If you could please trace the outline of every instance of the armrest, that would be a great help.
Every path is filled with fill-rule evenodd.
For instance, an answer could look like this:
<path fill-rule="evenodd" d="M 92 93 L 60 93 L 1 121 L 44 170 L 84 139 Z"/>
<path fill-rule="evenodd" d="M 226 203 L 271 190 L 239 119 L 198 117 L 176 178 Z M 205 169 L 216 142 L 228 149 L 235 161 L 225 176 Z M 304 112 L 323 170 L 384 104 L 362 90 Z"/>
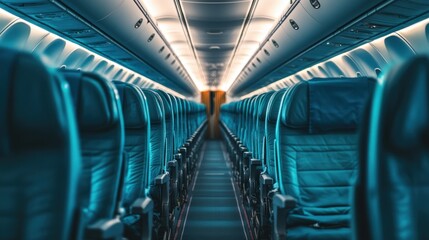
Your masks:
<path fill-rule="evenodd" d="M 296 207 L 296 199 L 289 195 L 285 195 L 277 193 L 277 194 L 274 195 L 273 200 L 273 206 L 279 208 L 291 209 Z"/>
<path fill-rule="evenodd" d="M 262 170 L 262 162 L 258 159 L 251 159 L 250 162 L 250 172 L 249 177 L 250 191 L 249 195 L 251 196 L 252 200 L 252 204 L 256 204 L 258 201 L 258 190 L 257 185 L 258 187 L 258 182 L 259 178 L 258 177 L 260 174 Z"/>
<path fill-rule="evenodd" d="M 274 184 L 274 180 L 269 176 L 267 174 L 263 174 L 261 175 L 260 176 L 260 181 L 262 185 L 272 185 Z"/>
<path fill-rule="evenodd" d="M 169 228 L 169 220 L 168 215 L 169 217 L 170 203 L 170 195 L 169 197 L 170 189 L 170 176 L 169 172 L 166 172 L 166 173 L 159 175 L 155 178 L 155 186 L 160 189 L 161 197 L 161 202 L 160 206 L 161 206 L 160 212 L 161 224 L 165 229 Z"/>
<path fill-rule="evenodd" d="M 178 166 L 178 162 L 175 160 L 171 160 L 173 161 L 169 161 L 167 164 L 168 169 L 169 168 L 173 167 L 177 167 Z"/>
<path fill-rule="evenodd" d="M 167 171 L 166 173 L 159 175 L 155 178 L 155 184 L 157 185 L 161 185 L 167 183 L 169 180 L 170 179 L 169 174 Z"/>
<path fill-rule="evenodd" d="M 115 218 L 111 219 L 102 219 L 87 227 L 85 236 L 88 238 L 93 239 L 121 239 L 123 232 L 123 225 L 119 218 Z"/>
<path fill-rule="evenodd" d="M 250 160 L 250 164 L 251 174 L 253 171 L 255 174 L 257 169 L 262 167 L 262 163 L 261 160 L 257 159 L 252 159 Z M 254 177 L 256 178 L 256 174 Z M 252 178 L 252 175 L 251 176 Z"/>
<path fill-rule="evenodd" d="M 180 199 L 178 197 L 178 189 L 177 189 L 179 173 L 178 170 L 178 163 L 176 160 L 172 160 L 167 163 L 167 168 L 170 175 L 170 192 L 171 196 L 170 207 L 173 208 L 177 205 L 180 204 L 176 200 Z"/>
<path fill-rule="evenodd" d="M 145 214 L 149 213 L 153 211 L 154 204 L 151 198 L 145 197 L 144 198 L 140 198 L 135 201 L 134 202 L 131 207 L 131 212 L 134 214 Z"/>
<path fill-rule="evenodd" d="M 276 193 L 273 198 L 273 214 L 274 224 L 273 222 L 274 228 L 274 239 L 286 239 L 287 218 L 289 211 L 295 207 L 296 207 L 296 200 L 292 197 L 288 195 L 284 195 L 277 193 Z"/>
<path fill-rule="evenodd" d="M 154 205 L 153 200 L 147 197 L 143 197 L 145 198 L 140 198 L 135 201 L 132 205 L 131 208 L 131 213 L 140 215 L 141 233 L 141 239 L 152 239 L 153 217 L 153 211 Z"/>

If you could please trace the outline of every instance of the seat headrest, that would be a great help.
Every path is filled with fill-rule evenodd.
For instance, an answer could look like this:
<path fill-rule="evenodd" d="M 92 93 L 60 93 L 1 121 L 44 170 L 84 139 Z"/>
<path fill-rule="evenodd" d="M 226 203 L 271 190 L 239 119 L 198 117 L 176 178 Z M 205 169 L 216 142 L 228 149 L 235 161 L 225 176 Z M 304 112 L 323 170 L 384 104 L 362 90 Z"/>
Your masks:
<path fill-rule="evenodd" d="M 165 116 L 166 121 L 167 119 L 171 119 L 173 115 L 173 108 L 171 99 L 169 95 L 163 91 L 161 90 L 155 90 L 156 94 L 157 92 L 160 97 L 161 97 L 163 103 Z"/>
<path fill-rule="evenodd" d="M 66 146 L 69 144 L 71 134 L 77 130 L 74 127 L 74 117 L 72 112 L 67 110 L 71 108 L 71 100 L 68 91 L 67 83 L 53 72 L 49 71 L 38 58 L 28 53 L 25 53 L 10 49 L 0 48 L 0 134 L 0 157 L 9 154 L 13 151 L 21 151 L 24 149 L 33 149 L 49 147 Z"/>
<path fill-rule="evenodd" d="M 429 100 L 429 58 L 424 56 L 419 56 L 408 61 L 391 69 L 384 82 L 383 93 L 377 92 L 383 96 L 383 105 L 380 116 L 380 134 L 383 139 L 382 141 L 390 145 L 391 150 L 399 151 L 403 150 L 407 151 L 411 150 L 415 153 L 420 153 L 416 149 L 427 149 L 429 145 L 429 110 L 428 106 Z"/>
<path fill-rule="evenodd" d="M 159 94 L 152 90 L 144 89 L 142 89 L 146 97 L 148 105 L 148 109 L 150 118 L 150 124 L 158 123 L 162 123 L 164 120 L 164 108 L 161 97 L 160 98 Z"/>
<path fill-rule="evenodd" d="M 113 81 L 113 82 L 117 89 L 121 102 L 125 128 L 130 129 L 136 129 L 148 127 L 147 126 L 149 118 L 149 114 L 147 108 L 147 100 L 144 94 L 140 88 L 135 85 L 123 82 L 117 81 Z"/>
<path fill-rule="evenodd" d="M 376 80 L 371 78 L 363 77 L 359 78 L 317 78 L 295 85 L 286 92 L 282 101 L 282 106 L 281 123 L 290 128 L 301 129 L 307 129 L 310 133 L 334 131 L 352 131 L 356 129 L 361 119 L 362 113 L 373 90 L 376 84 Z"/>
<path fill-rule="evenodd" d="M 273 93 L 268 103 L 267 111 L 266 120 L 267 121 L 271 123 L 276 123 L 278 118 L 278 114 L 280 109 L 281 101 L 283 95 L 286 90 L 287 89 L 282 89 L 278 91 Z"/>
<path fill-rule="evenodd" d="M 259 120 L 265 121 L 265 119 L 267 111 L 268 104 L 270 99 L 274 92 L 269 92 L 265 94 L 264 94 L 260 102 L 259 108 L 258 111 L 258 116 Z"/>
<path fill-rule="evenodd" d="M 171 95 L 169 94 L 170 97 L 172 101 L 172 106 L 173 112 L 176 116 L 178 114 L 179 110 L 179 106 L 177 98 L 173 95 Z"/>
<path fill-rule="evenodd" d="M 121 112 L 117 103 L 119 97 L 113 84 L 99 75 L 92 73 L 73 70 L 61 69 L 59 71 L 69 83 L 79 127 L 81 131 L 98 131 L 107 130 L 115 126 L 120 123 Z"/>

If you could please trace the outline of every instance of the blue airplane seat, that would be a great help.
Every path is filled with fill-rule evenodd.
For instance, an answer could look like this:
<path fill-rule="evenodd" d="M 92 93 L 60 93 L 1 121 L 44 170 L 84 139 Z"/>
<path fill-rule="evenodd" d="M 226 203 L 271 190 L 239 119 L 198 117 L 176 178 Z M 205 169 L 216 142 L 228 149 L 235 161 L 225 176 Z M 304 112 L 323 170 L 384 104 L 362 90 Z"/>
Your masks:
<path fill-rule="evenodd" d="M 275 131 L 282 97 L 286 89 L 282 89 L 273 93 L 267 105 L 267 109 L 265 119 L 265 136 L 262 145 L 264 154 L 262 154 L 261 164 L 262 172 L 259 178 L 259 196 L 260 194 L 259 205 L 260 209 L 259 232 L 263 235 L 267 234 L 270 230 L 270 225 L 269 218 L 271 210 L 271 204 L 272 192 L 277 186 L 278 179 L 275 167 L 274 144 L 275 146 Z"/>
<path fill-rule="evenodd" d="M 429 197 L 429 110 L 429 58 L 425 56 L 418 56 L 392 68 L 375 92 L 369 113 L 368 125 L 364 131 L 361 149 L 361 174 L 358 182 L 365 187 L 355 194 L 363 194 L 363 204 L 354 203 L 357 223 L 355 232 L 367 231 L 366 239 L 389 239 L 393 240 L 408 239 L 429 239 L 429 233 L 427 226 L 429 215 L 427 204 Z M 355 235 L 356 238 L 363 235 Z"/>
<path fill-rule="evenodd" d="M 26 53 L 0 47 L 0 200 L 0 239 L 34 239 L 38 240 L 51 239 L 66 240 L 70 237 L 75 205 L 75 198 L 81 166 L 78 134 L 69 87 L 65 81 L 48 70 L 37 57 Z"/>
<path fill-rule="evenodd" d="M 148 175 L 150 156 L 150 128 L 148 107 L 146 97 L 140 88 L 132 84 L 118 81 L 113 81 L 117 89 L 121 101 L 125 130 L 125 143 L 124 147 L 126 163 L 126 172 L 124 182 L 122 200 L 122 206 L 124 210 L 122 221 L 126 225 L 125 230 L 125 236 L 132 239 L 136 238 L 151 239 L 152 227 L 152 223 L 153 201 L 145 194 L 148 187 Z"/>
<path fill-rule="evenodd" d="M 154 224 L 155 226 L 155 237 L 161 237 L 169 228 L 169 222 L 170 200 L 169 196 L 170 190 L 170 175 L 167 171 L 166 150 L 167 144 L 164 105 L 161 97 L 156 91 L 147 89 L 142 89 L 147 99 L 150 119 L 150 125 L 151 129 L 150 140 L 151 148 L 150 152 L 149 177 L 150 190 L 149 191 L 150 196 L 154 201 L 154 215 L 156 216 Z"/>
<path fill-rule="evenodd" d="M 300 83 L 288 89 L 283 96 L 276 128 L 276 135 L 275 154 L 276 158 L 275 167 L 278 173 L 279 188 L 273 199 L 274 239 L 350 239 L 351 235 L 350 226 L 350 212 L 351 186 L 356 174 L 358 162 L 358 141 L 357 128 L 361 120 L 363 111 L 376 83 L 373 78 L 341 78 L 339 79 L 313 79 L 309 81 Z"/>
<path fill-rule="evenodd" d="M 79 193 L 78 197 L 79 205 L 81 211 L 79 225 L 84 231 L 85 238 L 98 238 L 102 236 L 117 237 L 122 235 L 122 225 L 119 219 L 120 201 L 122 194 L 122 189 L 124 170 L 123 158 L 124 144 L 124 123 L 118 94 L 114 85 L 109 81 L 96 74 L 72 70 L 63 69 L 59 71 L 69 83 L 74 105 L 76 118 L 78 122 L 83 169 L 81 176 Z"/>

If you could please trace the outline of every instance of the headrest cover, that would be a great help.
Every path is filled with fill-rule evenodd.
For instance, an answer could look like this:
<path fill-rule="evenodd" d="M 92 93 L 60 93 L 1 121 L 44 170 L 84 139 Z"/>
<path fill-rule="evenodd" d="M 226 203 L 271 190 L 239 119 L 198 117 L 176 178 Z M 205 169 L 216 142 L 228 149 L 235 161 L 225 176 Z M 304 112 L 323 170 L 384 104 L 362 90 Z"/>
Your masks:
<path fill-rule="evenodd" d="M 146 97 L 148 105 L 148 110 L 150 118 L 150 123 L 151 125 L 157 123 L 162 123 L 164 119 L 164 107 L 163 109 L 162 101 L 159 95 L 159 94 L 152 90 L 144 89 L 142 89 Z"/>
<path fill-rule="evenodd" d="M 73 116 L 67 109 L 68 104 L 72 104 L 66 99 L 68 90 L 66 82 L 48 70 L 38 58 L 30 54 L 17 51 L 12 49 L 0 48 L 0 121 L 0 161 L 2 156 L 10 154 L 12 150 L 17 151 L 30 148 L 35 149 L 39 148 L 65 146 L 70 137 L 71 127 L 71 123 Z"/>
<path fill-rule="evenodd" d="M 124 120 L 125 128 L 130 129 L 136 129 L 143 128 L 147 127 L 149 116 L 148 118 L 147 105 L 147 101 L 145 96 L 140 88 L 132 84 L 127 83 L 118 81 L 113 81 L 116 87 L 121 101 Z"/>
<path fill-rule="evenodd" d="M 362 114 L 368 100 L 376 84 L 376 80 L 371 78 L 361 77 L 363 78 L 339 78 L 313 79 L 296 85 L 286 93 L 283 102 L 282 123 L 288 127 L 293 128 L 307 128 L 310 133 L 334 131 L 340 131 L 355 130 L 361 119 Z"/>
<path fill-rule="evenodd" d="M 159 95 L 161 98 L 163 102 L 165 116 L 166 120 L 171 118 L 173 113 L 173 108 L 171 100 L 169 95 L 163 91 L 161 90 L 155 90 Z"/>
<path fill-rule="evenodd" d="M 266 120 L 271 123 L 275 123 L 277 122 L 279 110 L 280 110 L 281 100 L 286 89 L 282 89 L 272 94 L 274 95 L 272 95 L 270 98 L 267 109 L 267 113 Z"/>
<path fill-rule="evenodd" d="M 259 120 L 265 121 L 265 119 L 267 111 L 268 104 L 270 99 L 274 92 L 269 92 L 265 94 L 264 94 L 262 98 L 261 99 L 258 111 L 258 116 Z"/>
<path fill-rule="evenodd" d="M 384 139 L 380 141 L 390 144 L 390 150 L 398 151 L 410 151 L 416 154 L 420 154 L 419 149 L 427 149 L 429 145 L 429 110 L 428 106 L 429 98 L 429 57 L 420 56 L 410 60 L 403 64 L 391 69 L 383 86 L 383 107 L 380 111 L 382 112 L 380 121 L 381 135 Z"/>
<path fill-rule="evenodd" d="M 113 84 L 97 74 L 72 70 L 61 69 L 60 71 L 68 82 L 70 86 L 79 127 L 81 131 L 97 131 L 109 129 L 119 123 L 120 123 L 120 113 L 116 102 L 119 98 L 116 89 Z"/>

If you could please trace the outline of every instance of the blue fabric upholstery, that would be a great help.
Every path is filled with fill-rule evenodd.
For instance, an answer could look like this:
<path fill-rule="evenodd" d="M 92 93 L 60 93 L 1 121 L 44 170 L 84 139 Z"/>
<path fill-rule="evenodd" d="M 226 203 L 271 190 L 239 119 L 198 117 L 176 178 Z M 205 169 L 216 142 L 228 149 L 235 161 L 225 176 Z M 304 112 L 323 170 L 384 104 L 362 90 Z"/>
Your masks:
<path fill-rule="evenodd" d="M 66 82 L 46 69 L 39 59 L 31 55 L 0 47 L 0 220 L 0 239 L 31 239 L 35 240 L 52 239 L 66 240 L 70 236 L 71 225 L 81 161 L 77 131 L 70 93 Z"/>
<path fill-rule="evenodd" d="M 368 133 L 362 135 L 366 137 L 362 142 L 368 145 L 361 147 L 362 173 L 359 181 L 366 187 L 359 193 L 364 194 L 364 204 L 355 203 L 355 207 L 365 207 L 354 209 L 359 213 L 361 222 L 355 231 L 365 231 L 369 233 L 368 239 L 429 239 L 429 231 L 427 231 L 427 224 L 429 220 L 429 211 L 426 203 L 429 198 L 429 111 L 428 107 L 429 99 L 429 58 L 421 56 L 412 59 L 391 69 L 382 84 L 376 91 L 371 108 L 368 128 L 363 130 Z"/>
<path fill-rule="evenodd" d="M 265 153 L 266 149 L 262 149 L 265 147 L 264 141 L 265 137 L 265 121 L 268 104 L 271 97 L 274 92 L 270 92 L 263 94 L 256 113 L 256 131 L 257 135 L 256 139 L 257 139 L 256 147 L 258 148 L 257 153 L 254 157 L 262 160 L 266 157 L 262 155 Z"/>
<path fill-rule="evenodd" d="M 263 166 L 267 174 L 277 182 L 277 175 L 275 165 L 274 147 L 276 134 L 276 125 L 280 108 L 282 98 L 283 94 L 287 89 L 282 89 L 272 94 L 268 104 L 266 115 L 265 124 L 265 140 L 266 138 L 265 145 L 265 158 L 263 162 Z"/>
<path fill-rule="evenodd" d="M 166 140 L 167 138 L 166 145 L 166 161 L 170 161 L 173 160 L 174 155 L 175 151 L 174 145 L 175 139 L 174 124 L 175 120 L 174 116 L 173 103 L 169 95 L 163 91 L 161 90 L 156 90 L 156 91 L 159 95 L 162 101 L 164 108 L 165 117 L 166 133 Z"/>
<path fill-rule="evenodd" d="M 277 153 L 276 168 L 279 174 L 279 189 L 281 194 L 289 195 L 297 200 L 297 207 L 290 211 L 287 221 L 287 228 L 288 239 L 349 239 L 351 235 L 349 229 L 351 184 L 357 169 L 357 148 L 358 140 L 356 132 L 357 125 L 356 121 L 360 119 L 365 105 L 372 91 L 375 80 L 364 78 L 358 79 L 318 79 L 300 83 L 289 89 L 283 95 L 276 132 L 277 146 Z M 342 101 L 348 104 L 337 104 L 334 108 L 332 104 Z M 353 94 L 351 97 L 344 93 Z M 346 119 L 339 119 L 339 115 Z M 319 102 L 314 104 L 313 100 Z"/>
<path fill-rule="evenodd" d="M 149 181 L 150 184 L 153 185 L 154 179 L 164 171 L 165 165 L 165 156 L 166 128 L 164 114 L 164 106 L 161 98 L 158 93 L 152 90 L 143 89 L 143 92 L 147 98 L 150 121 L 151 132 L 150 133 L 150 142 L 151 148 L 150 148 Z"/>
<path fill-rule="evenodd" d="M 353 131 L 360 121 L 360 114 L 355 114 L 362 112 L 368 98 L 368 93 L 373 91 L 375 80 L 367 78 L 351 78 L 329 79 L 316 79 L 309 80 L 306 84 L 298 85 L 294 90 L 294 95 L 308 95 L 308 97 L 294 98 L 289 101 L 294 101 L 290 105 L 295 107 L 288 108 L 283 113 L 282 118 L 287 126 L 291 128 L 308 128 L 310 133 L 314 133 L 326 131 L 333 131 L 337 130 L 341 131 L 349 129 Z M 353 108 L 348 107 L 353 105 Z M 345 108 L 349 111 L 344 111 Z M 367 94 L 364 96 L 361 94 Z"/>
<path fill-rule="evenodd" d="M 80 183 L 80 192 L 79 197 L 80 205 L 85 215 L 83 225 L 86 226 L 95 222 L 101 219 L 111 219 L 118 213 L 119 201 L 119 189 L 121 182 L 123 161 L 122 156 L 124 148 L 124 124 L 121 107 L 118 94 L 113 84 L 100 76 L 96 74 L 70 70 L 61 70 L 61 72 L 69 84 L 75 104 L 75 111 L 77 118 L 80 131 L 80 138 L 83 168 Z"/>
<path fill-rule="evenodd" d="M 120 97 L 125 125 L 125 144 L 124 148 L 127 158 L 127 165 L 123 190 L 122 204 L 129 213 L 129 208 L 134 201 L 145 196 L 145 189 L 148 188 L 148 167 L 150 158 L 150 131 L 148 107 L 146 98 L 141 89 L 134 85 L 122 82 L 114 82 Z"/>

